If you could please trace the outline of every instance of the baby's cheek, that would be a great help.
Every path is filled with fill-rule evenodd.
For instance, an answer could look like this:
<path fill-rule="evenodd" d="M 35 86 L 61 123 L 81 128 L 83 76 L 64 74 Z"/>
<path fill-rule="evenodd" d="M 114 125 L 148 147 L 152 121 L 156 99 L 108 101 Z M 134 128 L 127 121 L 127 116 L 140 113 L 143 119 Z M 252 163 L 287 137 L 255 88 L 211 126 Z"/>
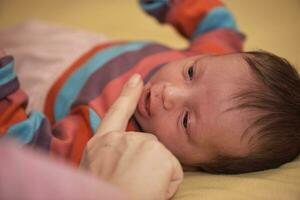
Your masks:
<path fill-rule="evenodd" d="M 153 130 L 154 130 L 154 133 L 161 142 L 166 145 L 166 144 L 171 143 L 172 143 L 173 140 L 174 142 L 174 136 L 177 134 L 172 134 L 172 130 L 168 128 L 165 124 L 156 124 Z"/>
<path fill-rule="evenodd" d="M 6 55 L 4 51 L 5 50 L 0 49 L 0 58 L 5 56 Z"/>
<path fill-rule="evenodd" d="M 170 120 L 166 119 L 161 115 L 159 118 L 153 118 L 149 120 L 145 123 L 144 129 L 145 131 L 153 134 L 164 144 L 165 144 L 173 140 L 174 140 L 174 136 L 176 136 L 176 132 L 174 129 L 176 126 L 172 124 Z"/>

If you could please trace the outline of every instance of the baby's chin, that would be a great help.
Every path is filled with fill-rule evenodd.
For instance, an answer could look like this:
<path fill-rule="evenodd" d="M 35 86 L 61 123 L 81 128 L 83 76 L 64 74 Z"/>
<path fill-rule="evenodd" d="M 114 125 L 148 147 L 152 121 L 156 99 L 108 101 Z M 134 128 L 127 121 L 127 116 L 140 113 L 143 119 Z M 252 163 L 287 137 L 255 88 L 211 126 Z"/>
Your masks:
<path fill-rule="evenodd" d="M 132 120 L 133 124 L 137 131 L 142 132 L 148 133 L 151 134 L 156 135 L 153 131 L 149 130 L 149 127 L 143 125 L 144 122 L 145 124 L 145 121 L 142 121 L 140 118 L 138 113 L 137 112 L 136 110 L 132 118 Z"/>

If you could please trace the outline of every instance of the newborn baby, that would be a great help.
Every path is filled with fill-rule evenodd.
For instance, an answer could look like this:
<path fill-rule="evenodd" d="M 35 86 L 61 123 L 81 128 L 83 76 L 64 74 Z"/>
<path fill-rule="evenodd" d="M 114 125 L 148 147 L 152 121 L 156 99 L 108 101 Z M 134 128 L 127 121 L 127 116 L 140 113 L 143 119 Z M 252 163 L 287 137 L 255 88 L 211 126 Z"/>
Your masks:
<path fill-rule="evenodd" d="M 239 173 L 273 168 L 291 160 L 299 154 L 299 120 L 300 115 L 299 96 L 300 81 L 297 73 L 291 65 L 284 59 L 267 52 L 242 52 L 243 35 L 239 33 L 230 12 L 218 1 L 194 1 L 191 5 L 190 0 L 176 1 L 140 1 L 143 9 L 161 22 L 169 22 L 184 36 L 191 40 L 190 46 L 183 50 L 175 50 L 156 43 L 146 42 L 109 42 L 100 44 L 87 51 L 70 66 L 57 74 L 59 78 L 47 93 L 44 109 L 45 116 L 39 112 L 33 112 L 27 116 L 24 107 L 26 96 L 20 89 L 18 80 L 12 69 L 14 59 L 10 56 L 2 57 L 0 72 L 5 78 L 0 81 L 0 110 L 2 118 L 0 118 L 0 133 L 20 139 L 24 143 L 36 145 L 54 154 L 78 164 L 87 141 L 92 137 L 109 107 L 119 94 L 123 85 L 130 76 L 135 73 L 141 74 L 145 83 L 144 90 L 128 129 L 154 134 L 179 160 L 184 166 L 216 173 Z M 29 92 L 29 99 L 36 94 Z M 48 67 L 42 68 L 47 75 Z"/>

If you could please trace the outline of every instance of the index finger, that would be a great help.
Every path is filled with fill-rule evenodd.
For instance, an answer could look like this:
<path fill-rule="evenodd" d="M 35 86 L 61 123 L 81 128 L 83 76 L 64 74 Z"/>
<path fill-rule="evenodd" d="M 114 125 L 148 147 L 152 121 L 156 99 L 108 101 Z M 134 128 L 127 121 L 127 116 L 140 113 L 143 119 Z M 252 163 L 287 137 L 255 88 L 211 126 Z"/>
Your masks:
<path fill-rule="evenodd" d="M 143 87 L 143 83 L 139 74 L 134 74 L 127 82 L 123 87 L 123 88 L 120 95 L 115 101 L 109 109 L 98 128 L 96 133 L 99 134 L 103 134 L 114 131 L 125 131 L 128 123 L 128 121 L 133 114 L 136 108 L 137 104 L 142 92 Z"/>

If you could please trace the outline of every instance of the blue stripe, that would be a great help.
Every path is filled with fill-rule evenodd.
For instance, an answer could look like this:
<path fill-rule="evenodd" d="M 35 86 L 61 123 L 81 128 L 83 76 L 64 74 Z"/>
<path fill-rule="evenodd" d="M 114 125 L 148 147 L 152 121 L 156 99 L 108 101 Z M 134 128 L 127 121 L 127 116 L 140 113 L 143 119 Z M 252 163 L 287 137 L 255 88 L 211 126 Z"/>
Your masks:
<path fill-rule="evenodd" d="M 235 22 L 234 18 L 228 9 L 224 7 L 219 7 L 212 9 L 198 25 L 196 29 L 193 34 L 192 38 L 194 38 L 206 32 L 210 31 L 214 29 L 223 28 L 229 28 L 234 30 L 238 30 Z"/>
<path fill-rule="evenodd" d="M 90 125 L 93 131 L 93 134 L 95 134 L 97 129 L 101 122 L 101 120 L 97 114 L 93 109 L 89 108 L 89 113 Z"/>
<path fill-rule="evenodd" d="M 16 138 L 21 142 L 25 144 L 27 144 L 31 142 L 34 136 L 34 135 L 38 129 L 40 127 L 43 120 L 45 118 L 43 114 L 39 112 L 34 112 L 32 113 L 31 113 L 28 119 L 17 124 L 13 126 L 8 129 L 8 133 L 6 135 L 7 137 L 11 137 Z"/>
<path fill-rule="evenodd" d="M 168 5 L 168 0 L 157 0 L 151 1 L 151 2 L 150 4 L 148 0 L 148 2 L 144 0 L 140 0 L 140 4 L 144 10 L 149 11 L 155 10 L 161 8 L 166 5 Z"/>
<path fill-rule="evenodd" d="M 2 68 L 0 68 L 0 85 L 3 85 L 7 83 L 17 77 L 16 76 L 16 75 L 13 69 L 13 64 L 15 63 L 11 62 L 9 63 L 5 66 Z"/>
<path fill-rule="evenodd" d="M 137 43 L 132 43 L 115 46 L 106 49 L 100 52 L 95 55 L 86 63 L 81 67 L 73 74 L 70 77 L 65 83 L 59 92 L 57 97 L 55 101 L 54 114 L 56 121 L 62 118 L 69 113 L 70 108 L 72 104 L 80 92 L 80 91 L 86 82 L 93 73 L 100 68 L 106 63 L 112 59 L 120 55 L 129 51 L 133 51 L 138 50 L 144 47 L 149 42 L 135 42 Z"/>

